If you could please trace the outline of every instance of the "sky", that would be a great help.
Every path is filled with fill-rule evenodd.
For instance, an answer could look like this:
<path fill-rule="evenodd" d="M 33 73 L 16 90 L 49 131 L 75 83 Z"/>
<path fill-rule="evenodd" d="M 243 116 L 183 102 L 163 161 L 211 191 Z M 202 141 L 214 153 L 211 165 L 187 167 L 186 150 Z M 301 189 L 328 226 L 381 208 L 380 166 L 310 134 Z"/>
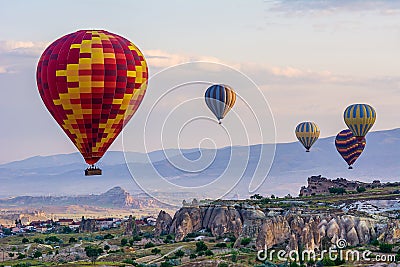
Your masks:
<path fill-rule="evenodd" d="M 43 105 L 36 86 L 35 73 L 38 60 L 45 47 L 57 38 L 80 29 L 104 29 L 122 35 L 136 44 L 144 54 L 148 63 L 151 77 L 147 93 L 140 108 L 130 123 L 131 129 L 123 135 L 144 139 L 143 122 L 154 100 L 169 89 L 161 84 L 180 77 L 183 82 L 194 77 L 174 65 L 190 62 L 203 61 L 216 63 L 238 71 L 230 76 L 221 75 L 219 81 L 235 84 L 240 88 L 235 88 L 251 106 L 261 106 L 260 93 L 266 100 L 268 108 L 254 108 L 254 112 L 260 117 L 273 115 L 273 120 L 268 118 L 264 128 L 271 128 L 270 137 L 278 142 L 295 142 L 294 129 L 300 121 L 313 120 L 321 127 L 321 137 L 336 135 L 341 130 L 345 128 L 342 117 L 343 110 L 351 103 L 368 103 L 375 107 L 378 115 L 373 131 L 400 127 L 400 118 L 397 111 L 400 101 L 400 1 L 343 0 L 242 1 L 235 0 L 213 1 L 96 1 L 92 0 L 48 1 L 10 1 L 0 0 L 0 7 L 0 122 L 0 163 L 23 159 L 32 156 L 75 152 L 75 148 L 52 118 Z M 169 146 L 196 147 L 207 138 L 209 127 L 201 124 L 196 127 L 185 127 L 186 137 L 176 142 L 168 142 L 176 137 L 174 130 L 162 137 Z M 169 114 L 181 102 L 189 97 L 195 98 L 199 89 L 187 90 L 170 100 L 157 106 L 157 114 Z M 244 129 L 251 138 L 244 138 L 233 144 L 257 143 L 266 140 L 256 138 L 259 133 L 256 123 L 249 123 Z M 233 115 L 226 121 L 226 128 L 232 132 L 238 129 Z M 110 149 L 119 151 L 123 146 L 123 140 L 120 136 Z M 257 86 L 246 87 L 240 80 L 246 76 Z M 205 81 L 215 82 L 210 74 L 210 69 L 204 70 Z M 158 149 L 159 142 L 152 142 L 149 134 L 146 141 L 157 145 L 149 146 L 151 150 Z M 226 142 L 215 141 L 205 146 L 225 146 Z M 212 117 L 204 105 L 196 111 Z M 128 149 L 142 151 L 142 146 L 132 145 Z M 244 105 L 239 104 L 234 113 L 239 114 Z M 166 75 L 156 74 L 168 67 Z M 197 69 L 196 78 L 203 73 Z M 242 122 L 249 118 L 243 115 Z M 199 132 L 199 127 L 206 127 Z"/>

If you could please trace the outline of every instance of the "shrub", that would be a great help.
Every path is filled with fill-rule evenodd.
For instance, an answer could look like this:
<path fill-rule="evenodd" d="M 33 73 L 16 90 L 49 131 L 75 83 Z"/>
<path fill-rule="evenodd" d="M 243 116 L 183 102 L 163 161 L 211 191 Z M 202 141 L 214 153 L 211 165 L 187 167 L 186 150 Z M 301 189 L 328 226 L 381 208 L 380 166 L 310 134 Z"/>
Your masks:
<path fill-rule="evenodd" d="M 105 239 L 113 239 L 114 237 L 115 236 L 109 233 L 106 234 L 102 237 Z"/>
<path fill-rule="evenodd" d="M 184 251 L 182 251 L 181 249 L 177 251 L 173 254 L 177 257 L 180 258 L 181 258 L 185 255 Z"/>
<path fill-rule="evenodd" d="M 38 258 L 42 256 L 42 252 L 38 250 L 36 250 L 33 255 L 34 258 Z"/>
<path fill-rule="evenodd" d="M 34 242 L 40 244 L 44 244 L 44 243 L 43 239 L 37 238 L 36 239 L 35 237 Z"/>
<path fill-rule="evenodd" d="M 380 252 L 385 253 L 390 253 L 392 252 L 393 246 L 394 245 L 390 244 L 382 243 L 384 244 L 380 244 L 379 247 Z"/>
<path fill-rule="evenodd" d="M 72 243 L 76 243 L 77 242 L 76 238 L 72 237 L 69 238 L 69 243 L 71 244 Z"/>
<path fill-rule="evenodd" d="M 227 244 L 225 243 L 218 243 L 214 246 L 220 248 L 226 248 L 227 246 Z"/>
<path fill-rule="evenodd" d="M 132 239 L 134 242 L 139 241 L 143 240 L 141 239 L 143 238 L 138 235 L 136 235 L 132 237 Z"/>
<path fill-rule="evenodd" d="M 17 259 L 23 259 L 27 256 L 26 255 L 19 253 L 18 254 Z"/>
<path fill-rule="evenodd" d="M 251 239 L 252 238 L 243 238 L 241 241 L 241 245 L 243 246 L 247 246 L 249 243 L 250 245 Z"/>
<path fill-rule="evenodd" d="M 149 242 L 145 244 L 144 248 L 150 248 L 155 247 L 155 244 L 151 242 Z"/>
<path fill-rule="evenodd" d="M 97 247 L 90 246 L 86 247 L 85 248 L 86 256 L 90 258 L 93 264 L 94 264 L 98 256 L 99 256 L 104 252 L 103 249 Z"/>
<path fill-rule="evenodd" d="M 56 236 L 48 236 L 50 237 L 46 237 L 45 240 L 45 241 L 53 243 L 59 243 L 63 241 Z"/>
<path fill-rule="evenodd" d="M 122 238 L 124 239 L 121 239 L 121 246 L 126 246 L 128 244 L 128 240 L 126 238 Z"/>
<path fill-rule="evenodd" d="M 366 188 L 362 186 L 358 186 L 360 187 L 357 187 L 357 192 L 360 193 L 367 191 L 366 190 Z"/>
<path fill-rule="evenodd" d="M 206 256 L 212 256 L 215 254 L 210 250 L 206 250 L 205 253 Z"/>
<path fill-rule="evenodd" d="M 104 247 L 104 250 L 108 251 L 110 248 L 110 247 L 107 243 Z"/>
<path fill-rule="evenodd" d="M 337 188 L 331 187 L 333 188 L 329 188 L 329 192 L 332 194 L 342 195 L 346 193 L 346 190 L 343 188 Z"/>
<path fill-rule="evenodd" d="M 196 242 L 196 252 L 206 251 L 208 248 L 206 244 L 202 241 L 198 241 L 200 242 Z"/>
<path fill-rule="evenodd" d="M 375 240 L 372 240 L 371 245 L 375 246 L 379 246 L 379 241 L 377 239 L 373 239 Z"/>
<path fill-rule="evenodd" d="M 198 258 L 197 257 L 197 255 L 193 253 L 191 254 L 190 254 L 189 258 L 192 259 Z"/>
<path fill-rule="evenodd" d="M 231 261 L 233 262 L 237 262 L 237 253 L 232 253 L 231 257 Z"/>
<path fill-rule="evenodd" d="M 158 248 L 154 248 L 150 251 L 155 255 L 160 254 L 161 250 Z"/>
<path fill-rule="evenodd" d="M 173 266 L 170 262 L 166 261 L 164 263 L 163 261 L 160 265 L 160 267 L 172 267 Z"/>

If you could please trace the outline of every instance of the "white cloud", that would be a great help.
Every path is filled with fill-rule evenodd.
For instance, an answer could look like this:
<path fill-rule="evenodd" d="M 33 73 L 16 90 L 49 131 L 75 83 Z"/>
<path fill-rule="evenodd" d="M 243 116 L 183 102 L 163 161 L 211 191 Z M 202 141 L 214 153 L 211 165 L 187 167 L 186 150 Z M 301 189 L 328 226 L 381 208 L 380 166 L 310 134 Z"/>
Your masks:
<path fill-rule="evenodd" d="M 179 54 L 170 53 L 160 50 L 145 50 L 144 53 L 146 59 L 150 67 L 161 68 L 165 68 L 173 66 L 184 63 L 198 61 L 204 61 L 222 63 L 222 61 L 215 57 L 205 56 L 198 56 Z"/>
<path fill-rule="evenodd" d="M 44 50 L 48 44 L 47 42 L 40 42 L 24 41 L 6 40 L 2 40 L 4 41 L 0 41 L 0 53 L 3 54 L 21 55 L 24 56 L 39 56 Z"/>

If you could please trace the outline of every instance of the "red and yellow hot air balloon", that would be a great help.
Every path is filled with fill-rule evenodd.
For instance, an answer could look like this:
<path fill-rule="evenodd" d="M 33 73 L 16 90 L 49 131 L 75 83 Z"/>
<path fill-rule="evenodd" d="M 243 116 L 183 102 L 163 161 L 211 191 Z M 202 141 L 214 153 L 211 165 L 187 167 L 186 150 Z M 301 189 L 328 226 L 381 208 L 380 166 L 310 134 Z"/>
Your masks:
<path fill-rule="evenodd" d="M 48 46 L 41 56 L 37 68 L 37 84 L 42 100 L 51 114 L 80 152 L 86 161 L 91 167 L 86 170 L 86 174 L 101 174 L 94 168 L 94 164 L 101 158 L 119 134 L 138 108 L 146 92 L 148 77 L 147 63 L 141 51 L 130 41 L 118 35 L 102 30 L 81 30 L 65 35 Z"/>

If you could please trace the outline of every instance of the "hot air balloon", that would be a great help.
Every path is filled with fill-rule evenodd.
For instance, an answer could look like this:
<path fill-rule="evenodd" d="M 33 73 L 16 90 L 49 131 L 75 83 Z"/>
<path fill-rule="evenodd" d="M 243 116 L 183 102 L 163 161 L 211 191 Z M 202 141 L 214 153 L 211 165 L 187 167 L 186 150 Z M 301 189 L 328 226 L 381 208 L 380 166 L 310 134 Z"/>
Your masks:
<path fill-rule="evenodd" d="M 45 105 L 51 114 L 80 152 L 85 160 L 91 166 L 85 171 L 85 175 L 101 174 L 101 170 L 94 166 L 107 150 L 119 134 L 138 108 L 146 92 L 148 77 L 147 63 L 142 53 L 133 43 L 118 35 L 102 30 L 81 30 L 65 35 L 49 45 L 43 53 L 38 63 L 37 70 L 37 84 L 40 95 Z"/>
<path fill-rule="evenodd" d="M 335 142 L 336 148 L 339 153 L 347 163 L 349 165 L 349 169 L 351 169 L 354 167 L 350 166 L 356 161 L 363 151 L 365 147 L 366 143 L 366 141 L 364 137 L 361 138 L 363 139 L 357 139 L 353 134 L 351 130 L 347 129 L 345 129 L 340 132 L 336 137 Z"/>
<path fill-rule="evenodd" d="M 344 120 L 346 124 L 356 138 L 360 140 L 365 136 L 372 127 L 376 119 L 376 113 L 373 107 L 369 105 L 365 104 L 353 104 L 346 108 L 344 112 Z"/>
<path fill-rule="evenodd" d="M 221 121 L 231 109 L 234 105 L 236 100 L 236 94 L 230 86 L 219 84 L 210 86 L 205 93 L 205 101 L 208 107 L 214 114 L 218 120 L 219 124 L 221 124 Z"/>
<path fill-rule="evenodd" d="M 318 126 L 313 122 L 303 122 L 299 124 L 298 124 L 295 130 L 295 132 L 296 136 L 306 149 L 306 152 L 309 152 L 312 145 L 316 142 L 319 137 L 320 133 L 320 130 Z"/>

